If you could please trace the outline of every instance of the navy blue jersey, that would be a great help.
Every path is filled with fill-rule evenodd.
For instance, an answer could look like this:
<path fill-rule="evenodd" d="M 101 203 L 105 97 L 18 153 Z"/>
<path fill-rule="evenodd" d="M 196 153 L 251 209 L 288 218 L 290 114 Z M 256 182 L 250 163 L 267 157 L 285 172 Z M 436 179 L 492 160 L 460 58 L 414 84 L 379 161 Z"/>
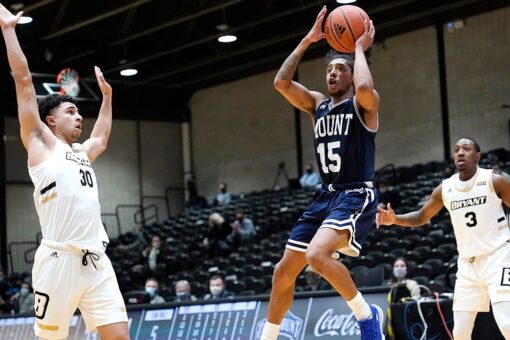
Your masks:
<path fill-rule="evenodd" d="M 375 131 L 367 128 L 362 119 L 362 107 L 358 108 L 355 102 L 355 97 L 351 97 L 331 108 L 331 99 L 321 102 L 316 111 L 314 132 L 317 161 L 323 184 L 343 184 L 347 183 L 373 181 L 375 169 Z"/>

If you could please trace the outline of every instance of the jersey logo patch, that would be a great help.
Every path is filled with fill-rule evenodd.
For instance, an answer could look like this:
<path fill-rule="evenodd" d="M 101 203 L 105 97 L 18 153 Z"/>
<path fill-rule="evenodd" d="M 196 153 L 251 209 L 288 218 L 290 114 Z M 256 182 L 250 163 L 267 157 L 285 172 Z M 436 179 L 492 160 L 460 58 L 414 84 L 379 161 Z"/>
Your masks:
<path fill-rule="evenodd" d="M 477 183 L 476 186 L 480 186 L 487 185 L 487 181 L 481 181 Z"/>
<path fill-rule="evenodd" d="M 468 207 L 485 204 L 486 202 L 486 196 L 482 196 L 478 197 L 456 201 L 452 201 L 451 204 L 451 210 L 454 210 L 462 208 Z"/>
<path fill-rule="evenodd" d="M 501 285 L 504 286 L 510 286 L 510 268 L 508 267 L 504 268 L 502 268 L 502 276 Z"/>

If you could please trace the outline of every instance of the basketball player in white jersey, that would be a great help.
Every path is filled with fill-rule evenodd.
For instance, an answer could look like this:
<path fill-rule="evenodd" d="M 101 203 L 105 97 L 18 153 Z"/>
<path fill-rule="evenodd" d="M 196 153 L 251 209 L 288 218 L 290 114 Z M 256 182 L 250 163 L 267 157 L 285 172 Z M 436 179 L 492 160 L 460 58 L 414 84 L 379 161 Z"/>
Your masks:
<path fill-rule="evenodd" d="M 91 164 L 106 148 L 112 125 L 112 89 L 96 66 L 95 71 L 103 99 L 99 115 L 90 137 L 82 144 L 75 143 L 82 131 L 82 119 L 72 97 L 55 94 L 47 96 L 38 104 L 27 61 L 22 51 L 15 32 L 15 27 L 22 13 L 14 16 L 0 3 L 0 25 L 7 49 L 8 59 L 15 82 L 21 138 L 28 153 L 29 174 L 35 186 L 34 199 L 42 230 L 43 239 L 35 257 L 33 271 L 33 283 L 35 298 L 35 334 L 42 339 L 65 339 L 68 333 L 70 321 L 75 310 L 79 308 L 89 331 L 98 330 L 103 340 L 120 339 L 129 339 L 126 310 L 111 263 L 104 252 L 109 241 L 101 221 L 96 179 Z"/>
<path fill-rule="evenodd" d="M 430 198 L 420 210 L 396 216 L 389 203 L 386 210 L 378 208 L 378 225 L 390 225 L 394 224 L 406 227 L 422 226 L 441 210 L 443 206 L 447 208 L 450 214 L 459 253 L 457 279 L 455 286 L 453 305 L 454 319 L 454 328 L 453 333 L 455 340 L 470 339 L 477 312 L 487 312 L 491 302 L 496 323 L 506 340 L 510 339 L 510 234 L 507 220 L 503 211 L 502 203 L 510 206 L 510 182 L 502 176 L 495 174 L 492 170 L 479 168 L 480 148 L 477 142 L 470 138 L 461 138 L 454 146 L 454 161 L 458 172 L 435 188 Z"/>

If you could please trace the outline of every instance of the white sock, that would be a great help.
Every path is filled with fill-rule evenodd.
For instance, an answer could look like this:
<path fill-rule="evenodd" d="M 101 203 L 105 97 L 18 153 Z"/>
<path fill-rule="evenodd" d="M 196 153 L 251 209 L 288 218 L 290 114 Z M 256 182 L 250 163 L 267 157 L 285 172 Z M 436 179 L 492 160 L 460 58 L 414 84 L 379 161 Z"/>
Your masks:
<path fill-rule="evenodd" d="M 369 306 L 359 291 L 356 296 L 351 300 L 350 301 L 346 301 L 348 305 L 353 312 L 355 317 L 358 321 L 360 321 L 368 319 L 371 315 L 371 311 Z"/>
<path fill-rule="evenodd" d="M 280 325 L 269 323 L 271 322 L 266 321 L 261 335 L 260 340 L 276 340 L 278 336 L 280 328 Z"/>

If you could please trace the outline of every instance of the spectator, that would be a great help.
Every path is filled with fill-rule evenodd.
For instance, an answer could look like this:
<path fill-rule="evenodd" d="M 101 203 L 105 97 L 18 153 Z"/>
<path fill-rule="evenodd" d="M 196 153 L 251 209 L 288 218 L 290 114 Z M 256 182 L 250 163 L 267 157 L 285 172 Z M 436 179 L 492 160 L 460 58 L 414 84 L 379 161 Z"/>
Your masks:
<path fill-rule="evenodd" d="M 220 191 L 216 196 L 215 201 L 215 205 L 220 205 L 218 206 L 227 205 L 230 203 L 231 197 L 230 193 L 229 193 L 227 188 L 227 184 L 223 182 L 224 183 L 220 183 L 219 189 Z"/>
<path fill-rule="evenodd" d="M 150 303 L 152 304 L 156 304 L 163 303 L 165 302 L 164 298 L 157 294 L 159 289 L 159 281 L 155 278 L 148 278 L 145 283 L 145 291 L 149 294 L 151 299 Z"/>
<path fill-rule="evenodd" d="M 10 300 L 11 304 L 16 306 L 16 310 L 20 313 L 25 313 L 34 312 L 34 296 L 32 288 L 29 283 L 23 282 L 21 285 L 20 291 L 12 296 Z"/>
<path fill-rule="evenodd" d="M 144 249 L 142 253 L 143 257 L 147 258 L 147 262 L 150 269 L 150 270 L 154 271 L 156 268 L 158 256 L 160 252 L 161 242 L 161 240 L 159 236 L 153 236 L 151 241 L 151 245 Z"/>
<path fill-rule="evenodd" d="M 229 225 L 225 220 L 223 216 L 216 212 L 213 212 L 209 217 L 208 222 L 210 229 L 206 236 L 203 240 L 202 243 L 205 249 L 207 250 L 209 258 L 212 258 L 218 256 L 224 256 L 228 254 L 231 250 L 231 246 L 227 240 L 232 231 L 231 227 Z"/>
<path fill-rule="evenodd" d="M 304 288 L 304 291 L 311 291 L 328 290 L 332 289 L 330 285 L 324 280 L 322 278 L 319 274 L 314 271 L 313 271 L 312 267 L 308 265 L 305 269 L 305 276 L 306 284 Z"/>
<path fill-rule="evenodd" d="M 407 277 L 409 267 L 407 259 L 403 257 L 397 257 L 393 263 L 392 272 L 388 284 L 392 285 L 393 287 L 399 284 L 404 284 L 407 288 L 409 292 L 410 297 L 412 292 L 414 296 L 420 296 L 420 290 L 412 290 L 417 286 L 417 282 Z"/>
<path fill-rule="evenodd" d="M 232 229 L 232 233 L 229 237 L 234 246 L 236 247 L 241 243 L 243 243 L 251 239 L 256 236 L 255 228 L 252 220 L 246 217 L 242 211 L 238 211 L 236 214 L 236 219 L 231 225 Z"/>
<path fill-rule="evenodd" d="M 174 301 L 176 302 L 195 301 L 198 299 L 195 296 L 191 294 L 191 288 L 190 283 L 186 280 L 179 280 L 175 285 L 175 291 L 176 297 Z"/>
<path fill-rule="evenodd" d="M 498 174 L 505 178 L 505 179 L 510 180 L 510 174 L 509 174 L 501 169 L 498 162 L 497 161 L 493 163 L 491 167 L 492 168 L 494 173 Z"/>
<path fill-rule="evenodd" d="M 233 293 L 229 292 L 226 288 L 225 283 L 222 277 L 218 275 L 214 275 L 210 280 L 209 285 L 210 293 L 205 295 L 204 298 L 205 300 L 216 299 L 232 298 L 233 297 Z"/>
<path fill-rule="evenodd" d="M 316 172 L 314 172 L 313 166 L 311 163 L 307 163 L 305 167 L 305 173 L 300 177 L 299 181 L 302 188 L 315 188 L 321 183 L 321 179 L 319 174 Z"/>

